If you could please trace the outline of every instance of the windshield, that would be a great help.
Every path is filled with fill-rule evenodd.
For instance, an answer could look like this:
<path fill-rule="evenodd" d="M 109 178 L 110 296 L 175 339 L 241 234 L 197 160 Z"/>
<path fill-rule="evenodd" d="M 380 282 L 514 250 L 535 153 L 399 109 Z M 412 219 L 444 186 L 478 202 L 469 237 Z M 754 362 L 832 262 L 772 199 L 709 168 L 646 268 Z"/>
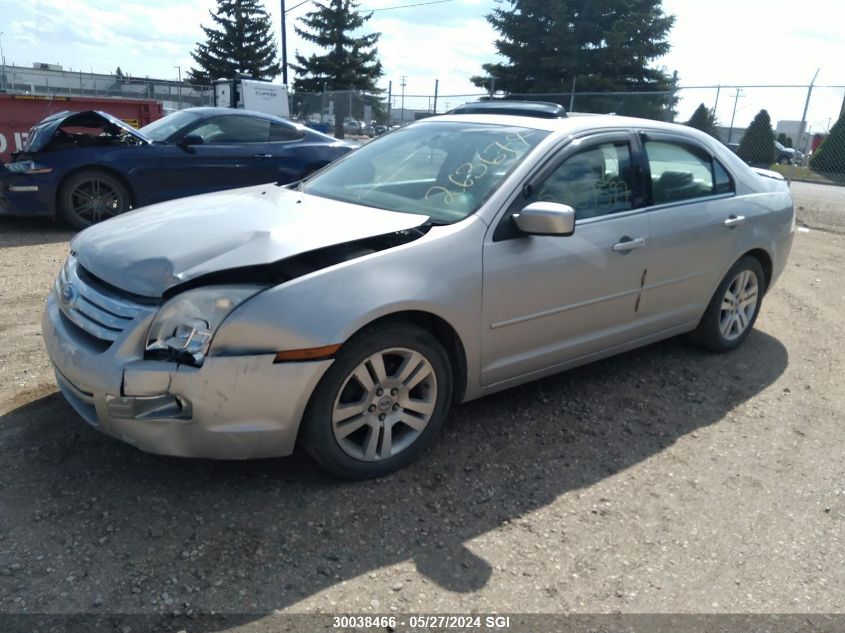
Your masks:
<path fill-rule="evenodd" d="M 181 111 L 170 114 L 139 129 L 139 131 L 148 138 L 154 141 L 165 141 L 178 131 L 187 125 L 200 119 L 201 115 L 193 112 L 185 111 Z"/>
<path fill-rule="evenodd" d="M 303 184 L 303 191 L 310 194 L 362 205 L 429 216 L 436 223 L 451 223 L 460 220 L 475 212 L 499 184 L 549 132 L 513 126 L 455 122 L 426 122 L 400 129 L 365 145 Z"/>

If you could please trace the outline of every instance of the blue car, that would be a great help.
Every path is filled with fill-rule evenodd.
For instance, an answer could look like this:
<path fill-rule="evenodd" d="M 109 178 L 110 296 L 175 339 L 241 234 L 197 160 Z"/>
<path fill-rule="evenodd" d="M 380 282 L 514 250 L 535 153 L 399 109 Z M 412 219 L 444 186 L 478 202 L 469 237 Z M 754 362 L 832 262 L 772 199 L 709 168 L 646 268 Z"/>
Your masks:
<path fill-rule="evenodd" d="M 23 151 L 12 155 L 12 162 L 0 167 L 0 215 L 60 215 L 76 228 L 81 229 L 130 209 L 191 195 L 276 181 L 283 184 L 299 180 L 353 149 L 353 145 L 274 116 L 226 108 L 192 108 L 171 114 L 138 130 L 104 112 L 95 111 L 55 113 L 32 128 Z"/>

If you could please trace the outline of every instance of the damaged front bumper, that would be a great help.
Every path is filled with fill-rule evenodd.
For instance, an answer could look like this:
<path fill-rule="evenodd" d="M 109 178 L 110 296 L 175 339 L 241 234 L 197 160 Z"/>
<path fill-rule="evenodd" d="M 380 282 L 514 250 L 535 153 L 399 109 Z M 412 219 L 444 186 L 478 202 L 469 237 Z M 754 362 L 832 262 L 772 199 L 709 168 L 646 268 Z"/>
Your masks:
<path fill-rule="evenodd" d="M 66 399 L 87 422 L 99 430 L 148 452 L 176 456 L 221 459 L 247 459 L 289 455 L 293 450 L 301 418 L 313 390 L 333 360 L 274 364 L 274 354 L 231 356 L 209 356 L 200 368 L 169 362 L 143 360 L 142 355 L 144 337 L 155 312 L 151 310 L 139 315 L 133 324 L 105 349 L 64 315 L 54 291 L 49 297 L 42 321 L 42 330 L 47 350 L 55 369 L 58 385 Z"/>
<path fill-rule="evenodd" d="M 0 164 L 0 215 L 22 216 L 39 215 L 49 215 L 55 213 L 54 194 L 55 190 L 52 175 L 44 175 L 32 176 L 24 174 L 15 174 L 11 172 L 4 166 Z"/>

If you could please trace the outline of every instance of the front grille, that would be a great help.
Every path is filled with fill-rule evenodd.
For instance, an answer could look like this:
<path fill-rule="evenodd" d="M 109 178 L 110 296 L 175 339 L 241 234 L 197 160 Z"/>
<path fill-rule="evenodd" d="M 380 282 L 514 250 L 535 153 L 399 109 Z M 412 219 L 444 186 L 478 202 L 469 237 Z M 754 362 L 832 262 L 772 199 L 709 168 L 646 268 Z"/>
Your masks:
<path fill-rule="evenodd" d="M 75 257 L 71 255 L 61 272 L 56 282 L 56 293 L 61 311 L 71 322 L 88 334 L 102 341 L 114 342 L 135 318 L 151 308 L 132 301 L 106 288 L 104 284 L 94 284 L 90 275 L 85 274 L 83 269 L 79 266 Z"/>

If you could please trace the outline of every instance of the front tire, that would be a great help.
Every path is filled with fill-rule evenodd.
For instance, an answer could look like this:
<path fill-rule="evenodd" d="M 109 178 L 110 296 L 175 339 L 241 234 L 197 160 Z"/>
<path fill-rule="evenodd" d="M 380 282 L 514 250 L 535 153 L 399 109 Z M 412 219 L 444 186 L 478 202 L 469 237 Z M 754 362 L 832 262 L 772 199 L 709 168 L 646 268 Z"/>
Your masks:
<path fill-rule="evenodd" d="M 58 209 L 67 222 L 77 229 L 81 230 L 101 221 L 130 210 L 130 198 L 127 189 L 119 179 L 110 173 L 97 169 L 86 169 L 72 175 L 61 186 L 58 199 Z"/>
<path fill-rule="evenodd" d="M 314 459 L 330 473 L 345 479 L 365 479 L 383 476 L 400 469 L 414 461 L 433 440 L 447 416 L 452 401 L 453 379 L 451 365 L 444 349 L 433 335 L 419 326 L 405 323 L 392 323 L 365 329 L 345 344 L 313 393 L 303 420 L 301 443 Z"/>
<path fill-rule="evenodd" d="M 695 343 L 713 352 L 726 352 L 738 348 L 749 334 L 755 323 L 760 309 L 766 285 L 765 274 L 759 260 L 750 256 L 744 256 L 734 264 L 726 274 L 713 296 L 697 328 L 692 334 L 692 338 Z"/>

